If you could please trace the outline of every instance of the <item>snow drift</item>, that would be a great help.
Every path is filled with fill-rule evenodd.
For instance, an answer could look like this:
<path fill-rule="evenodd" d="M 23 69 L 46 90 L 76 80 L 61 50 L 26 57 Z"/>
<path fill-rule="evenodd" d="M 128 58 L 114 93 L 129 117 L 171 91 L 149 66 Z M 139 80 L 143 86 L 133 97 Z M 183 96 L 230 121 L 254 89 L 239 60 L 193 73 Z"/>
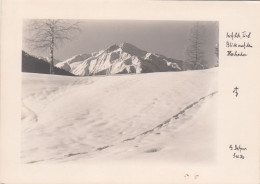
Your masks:
<path fill-rule="evenodd" d="M 88 161 L 97 159 L 114 160 L 139 159 L 144 160 L 163 160 L 175 162 L 189 162 L 200 163 L 214 160 L 216 124 L 217 98 L 217 68 L 200 71 L 171 72 L 143 74 L 137 75 L 126 75 L 81 77 L 55 76 L 23 73 L 22 88 L 22 146 L 21 155 L 23 162 L 27 163 L 69 161 Z"/>

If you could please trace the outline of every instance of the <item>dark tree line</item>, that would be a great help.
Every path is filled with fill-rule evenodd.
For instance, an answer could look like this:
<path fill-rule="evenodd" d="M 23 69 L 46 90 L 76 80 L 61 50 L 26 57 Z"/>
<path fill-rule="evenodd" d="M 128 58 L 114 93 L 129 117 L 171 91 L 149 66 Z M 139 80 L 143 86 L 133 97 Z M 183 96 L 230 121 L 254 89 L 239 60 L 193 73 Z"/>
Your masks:
<path fill-rule="evenodd" d="M 45 60 L 34 57 L 23 51 L 22 52 L 22 72 L 36 73 L 49 74 L 50 70 L 50 63 L 46 62 Z M 74 75 L 69 72 L 64 70 L 56 67 L 53 68 L 55 74 L 60 75 L 67 75 L 72 76 Z"/>

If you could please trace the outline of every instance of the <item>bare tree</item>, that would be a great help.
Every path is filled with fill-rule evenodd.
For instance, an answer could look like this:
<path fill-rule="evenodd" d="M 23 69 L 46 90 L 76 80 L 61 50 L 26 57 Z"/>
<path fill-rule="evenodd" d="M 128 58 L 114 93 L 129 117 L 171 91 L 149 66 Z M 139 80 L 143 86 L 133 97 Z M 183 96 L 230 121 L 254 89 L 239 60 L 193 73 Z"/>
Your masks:
<path fill-rule="evenodd" d="M 188 69 L 196 70 L 197 69 L 203 69 L 204 67 L 203 62 L 204 64 L 204 59 L 203 42 L 204 26 L 202 25 L 198 22 L 197 21 L 191 30 L 189 39 L 189 43 L 186 50 L 185 57 L 185 68 Z"/>
<path fill-rule="evenodd" d="M 218 67 L 219 65 L 219 44 L 217 43 L 215 47 L 215 52 L 217 59 L 217 64 L 216 62 L 215 67 Z"/>
<path fill-rule="evenodd" d="M 29 34 L 29 38 L 26 39 L 27 43 L 29 44 L 30 48 L 38 50 L 42 50 L 47 51 L 45 50 L 49 49 L 50 59 L 50 74 L 54 74 L 54 49 L 63 44 L 64 42 L 65 41 L 70 39 L 74 31 L 79 31 L 79 22 L 71 21 L 72 20 L 50 19 L 38 19 L 36 20 L 32 20 L 27 26 L 27 27 Z"/>

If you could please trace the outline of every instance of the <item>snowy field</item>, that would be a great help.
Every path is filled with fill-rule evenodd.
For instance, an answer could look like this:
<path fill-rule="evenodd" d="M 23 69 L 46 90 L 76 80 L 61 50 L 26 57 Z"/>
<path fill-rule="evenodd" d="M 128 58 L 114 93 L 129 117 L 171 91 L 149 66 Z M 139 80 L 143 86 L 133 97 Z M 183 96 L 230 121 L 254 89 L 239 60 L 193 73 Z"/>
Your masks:
<path fill-rule="evenodd" d="M 133 159 L 148 160 L 157 160 L 177 162 L 209 163 L 215 161 L 217 117 L 217 68 L 200 71 L 170 72 L 129 75 L 102 76 L 84 77 L 55 76 L 40 74 L 22 73 L 22 133 L 21 158 L 24 163 L 36 163 L 85 162 L 99 160 L 129 160 Z"/>

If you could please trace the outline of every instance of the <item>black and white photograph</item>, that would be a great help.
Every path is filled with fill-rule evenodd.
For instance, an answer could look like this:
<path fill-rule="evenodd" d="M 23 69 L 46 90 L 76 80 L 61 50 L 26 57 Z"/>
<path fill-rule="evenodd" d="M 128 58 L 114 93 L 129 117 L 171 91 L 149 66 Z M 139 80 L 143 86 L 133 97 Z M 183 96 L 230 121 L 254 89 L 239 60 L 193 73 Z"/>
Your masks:
<path fill-rule="evenodd" d="M 208 184 L 212 183 L 227 184 L 259 184 L 259 148 L 260 96 L 259 49 L 260 27 L 258 22 L 260 4 L 256 2 L 236 1 L 125 1 L 103 0 L 99 1 L 85 0 L 47 0 L 2 0 L 1 6 L 0 53 L 0 183 L 31 184 L 80 184 L 84 183 L 93 184 Z"/>
<path fill-rule="evenodd" d="M 215 162 L 216 156 L 216 148 L 218 101 L 219 31 L 219 25 L 217 21 L 115 20 L 28 19 L 23 21 L 22 79 L 21 146 L 21 161 L 26 164 L 49 163 L 86 163 L 93 160 L 102 161 L 114 160 L 121 161 L 130 160 L 170 162 L 174 163 L 211 164 Z"/>

